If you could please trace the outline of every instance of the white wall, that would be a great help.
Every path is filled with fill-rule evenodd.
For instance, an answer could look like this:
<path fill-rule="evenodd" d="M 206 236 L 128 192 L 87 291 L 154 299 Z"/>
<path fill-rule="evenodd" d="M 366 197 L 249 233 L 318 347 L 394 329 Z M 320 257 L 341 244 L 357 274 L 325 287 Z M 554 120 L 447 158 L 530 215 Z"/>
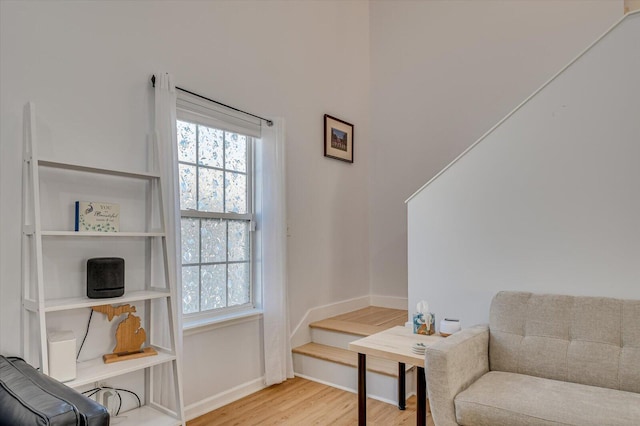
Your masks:
<path fill-rule="evenodd" d="M 313 306 L 368 295 L 368 217 L 369 39 L 368 3 L 356 1 L 255 1 L 103 2 L 6 2 L 0 2 L 0 115 L 1 119 L 0 298 L 2 333 L 0 352 L 19 353 L 19 333 L 14 320 L 19 315 L 20 239 L 22 107 L 28 100 L 35 101 L 42 156 L 113 167 L 140 169 L 144 164 L 145 140 L 149 132 L 154 99 L 148 80 L 152 72 L 171 71 L 179 85 L 258 114 L 285 117 L 287 124 L 287 179 L 289 235 L 288 275 L 293 326 Z M 245 366 L 247 356 L 231 357 L 216 350 L 201 354 L 197 350 L 221 345 L 236 347 L 223 331 L 217 330 L 186 337 L 185 373 L 186 405 L 206 395 L 210 396 L 262 374 L 262 367 L 253 357 L 261 358 L 261 337 L 256 323 L 236 327 L 243 350 L 251 353 L 252 369 Z M 355 124 L 356 157 L 354 165 L 323 158 L 323 116 L 326 112 Z M 206 381 L 198 374 L 207 367 Z M 234 364 L 217 364 L 219 358 Z"/>
<path fill-rule="evenodd" d="M 466 326 L 487 321 L 490 300 L 497 291 L 505 289 L 564 294 L 605 296 L 640 299 L 640 225 L 640 169 L 637 162 L 640 157 L 640 79 L 640 13 L 631 15 L 442 174 L 428 185 L 409 202 L 409 304 L 427 297 L 438 318 L 445 316 L 460 317 Z"/>
<path fill-rule="evenodd" d="M 0 0 L 0 352 L 19 351 L 15 319 L 19 313 L 20 169 L 23 103 L 33 99 L 38 109 L 38 130 L 43 154 L 54 158 L 93 162 L 109 167 L 138 168 L 144 156 L 144 142 L 151 126 L 152 92 L 146 81 L 151 72 L 170 70 L 181 85 L 259 114 L 283 116 L 287 121 L 287 177 L 289 236 L 289 295 L 292 327 L 298 323 L 308 309 L 369 294 L 406 297 L 406 222 L 403 200 L 609 25 L 622 11 L 622 0 L 530 2 L 382 1 L 314 1 L 46 2 Z M 355 124 L 355 165 L 322 158 L 322 114 L 329 113 Z M 188 405 L 204 395 L 215 395 L 233 384 L 224 381 L 235 369 L 214 369 L 208 373 L 226 378 L 188 383 L 198 377 L 191 368 L 204 360 L 191 351 L 185 356 L 187 385 L 194 385 L 186 395 Z M 218 330 L 187 337 L 186 346 L 212 345 L 222 338 Z M 243 324 L 236 330 L 253 336 L 247 350 L 261 352 L 260 336 L 255 327 Z"/>
<path fill-rule="evenodd" d="M 371 294 L 407 296 L 407 225 L 404 201 L 414 192 L 600 35 L 623 14 L 622 0 L 578 1 L 565 0 L 559 1 L 371 1 L 371 103 L 370 250 Z"/>

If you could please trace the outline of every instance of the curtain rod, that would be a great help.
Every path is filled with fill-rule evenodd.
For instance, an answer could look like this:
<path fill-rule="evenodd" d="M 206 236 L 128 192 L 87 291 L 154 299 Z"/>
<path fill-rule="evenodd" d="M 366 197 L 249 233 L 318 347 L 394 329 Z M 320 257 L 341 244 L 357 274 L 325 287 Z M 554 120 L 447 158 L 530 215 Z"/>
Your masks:
<path fill-rule="evenodd" d="M 259 119 L 266 122 L 268 127 L 273 127 L 273 121 L 250 113 L 236 108 L 215 100 L 209 98 L 190 91 L 176 86 L 176 89 L 208 101 L 225 107 L 248 115 Z M 154 74 L 151 78 L 152 85 L 155 87 L 155 82 L 156 78 Z"/>

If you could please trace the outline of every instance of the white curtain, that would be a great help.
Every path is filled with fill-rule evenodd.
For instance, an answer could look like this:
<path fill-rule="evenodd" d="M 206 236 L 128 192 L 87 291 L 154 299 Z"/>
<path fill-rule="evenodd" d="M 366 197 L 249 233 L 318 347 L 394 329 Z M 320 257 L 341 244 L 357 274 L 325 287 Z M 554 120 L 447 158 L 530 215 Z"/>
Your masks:
<path fill-rule="evenodd" d="M 262 283 L 263 333 L 265 365 L 265 382 L 267 386 L 281 382 L 294 376 L 290 340 L 287 292 L 287 274 L 286 259 L 287 253 L 286 226 L 285 157 L 285 128 L 283 119 L 275 119 L 272 127 L 262 126 L 262 136 L 256 145 L 257 198 L 258 234 L 261 250 L 258 261 Z"/>
<path fill-rule="evenodd" d="M 180 257 L 180 218 L 178 160 L 176 122 L 176 88 L 171 75 L 167 73 L 155 73 L 155 146 L 157 150 L 157 162 L 162 181 L 161 192 L 164 216 L 164 229 L 166 237 L 168 279 L 172 286 L 172 307 L 175 311 L 173 317 L 177 320 L 174 322 L 166 309 L 166 303 L 162 300 L 154 301 L 154 314 L 152 319 L 154 327 L 158 333 L 154 333 L 155 343 L 171 349 L 170 333 L 173 331 L 176 343 L 174 348 L 178 354 L 178 359 L 182 361 L 181 352 L 182 348 L 181 299 L 181 276 L 178 272 L 177 261 Z M 170 366 L 166 364 L 157 368 L 154 393 L 155 399 L 162 404 L 173 406 L 176 399 L 176 393 L 183 394 L 174 381 L 177 375 L 181 375 L 181 367 L 178 362 L 176 368 L 172 373 Z M 154 261 L 163 262 L 163 258 L 158 258 Z M 152 271 L 158 269 L 156 264 Z M 161 278 L 157 276 L 152 280 Z"/>
<path fill-rule="evenodd" d="M 287 298 L 286 263 L 287 248 L 286 231 L 285 160 L 285 127 L 283 119 L 274 119 L 274 126 L 261 125 L 261 138 L 256 140 L 256 211 L 258 226 L 256 238 L 260 249 L 256 258 L 257 277 L 261 294 L 256 295 L 257 300 L 262 300 L 265 373 L 266 385 L 276 384 L 293 377 L 293 367 L 291 351 Z M 155 127 L 161 173 L 164 178 L 162 195 L 166 215 L 165 220 L 168 245 L 168 269 L 176 285 L 176 302 L 181 301 L 181 278 L 177 271 L 177 261 L 180 257 L 180 224 L 176 121 L 176 90 L 169 74 L 156 74 L 155 93 Z M 162 388 L 158 390 L 162 403 L 169 400 L 170 387 L 162 380 Z M 177 341 L 182 343 L 181 324 L 176 324 Z M 182 317 L 178 311 L 179 322 Z"/>

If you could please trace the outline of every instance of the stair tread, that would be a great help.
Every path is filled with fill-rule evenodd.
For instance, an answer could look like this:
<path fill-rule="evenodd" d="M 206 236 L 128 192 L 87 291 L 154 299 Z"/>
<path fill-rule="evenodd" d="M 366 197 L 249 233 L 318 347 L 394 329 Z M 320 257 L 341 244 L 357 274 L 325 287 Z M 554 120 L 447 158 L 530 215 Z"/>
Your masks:
<path fill-rule="evenodd" d="M 295 348 L 291 352 L 304 355 L 348 366 L 357 368 L 357 353 L 349 350 L 320 344 L 311 342 Z M 367 370 L 392 377 L 398 377 L 398 363 L 391 361 L 369 356 L 367 359 Z M 406 365 L 406 371 L 410 370 L 413 367 Z"/>
<path fill-rule="evenodd" d="M 346 333 L 361 336 L 368 336 L 385 330 L 392 327 L 404 325 L 408 317 L 408 311 L 406 310 L 370 306 L 368 307 L 354 311 L 311 323 L 310 327 Z"/>

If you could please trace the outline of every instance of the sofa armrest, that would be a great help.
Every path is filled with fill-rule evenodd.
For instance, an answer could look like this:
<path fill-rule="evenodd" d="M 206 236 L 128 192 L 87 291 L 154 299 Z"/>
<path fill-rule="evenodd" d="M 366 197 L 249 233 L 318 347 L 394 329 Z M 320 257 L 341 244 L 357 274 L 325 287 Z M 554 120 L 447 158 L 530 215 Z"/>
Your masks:
<path fill-rule="evenodd" d="M 0 355 L 0 426 L 9 425 L 64 425 L 87 426 L 108 426 L 110 422 L 110 416 L 106 408 L 82 394 L 50 377 L 41 373 L 21 359 L 14 357 L 7 358 Z"/>
<path fill-rule="evenodd" d="M 489 330 L 487 325 L 481 325 L 466 329 L 454 334 L 431 346 L 427 347 L 425 355 L 425 371 L 430 405 L 434 423 L 439 426 L 457 425 L 454 404 L 454 397 L 468 387 L 480 377 L 489 371 L 488 343 L 489 339 Z"/>

